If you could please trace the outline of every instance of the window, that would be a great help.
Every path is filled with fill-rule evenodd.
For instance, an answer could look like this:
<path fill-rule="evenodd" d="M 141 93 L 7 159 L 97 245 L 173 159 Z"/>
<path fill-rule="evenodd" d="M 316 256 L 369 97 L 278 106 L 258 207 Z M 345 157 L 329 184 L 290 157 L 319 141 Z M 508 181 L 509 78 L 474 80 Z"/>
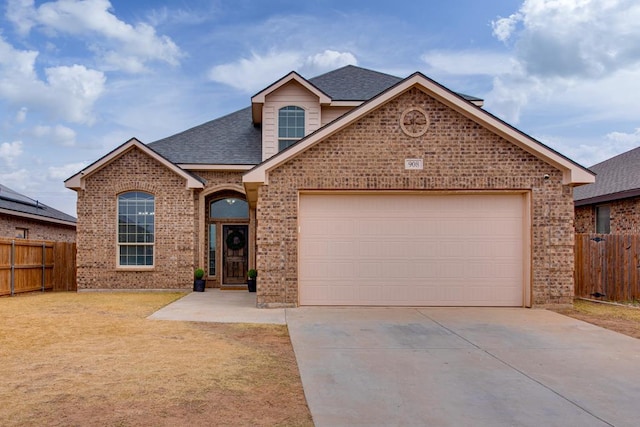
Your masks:
<path fill-rule="evenodd" d="M 278 121 L 278 138 L 279 150 L 280 152 L 305 136 L 305 113 L 302 108 L 294 106 L 287 106 L 279 110 Z"/>
<path fill-rule="evenodd" d="M 118 247 L 119 253 L 118 262 L 119 266 L 153 266 L 154 256 L 154 234 L 155 226 L 154 221 L 155 209 L 154 196 L 150 194 L 141 192 L 127 192 L 118 196 Z"/>
<path fill-rule="evenodd" d="M 236 198 L 227 198 L 213 201 L 210 206 L 210 218 L 249 218 L 249 209 L 248 204 L 246 201 Z"/>
<path fill-rule="evenodd" d="M 23 228 L 17 227 L 16 230 L 15 237 L 21 239 L 27 239 L 28 237 L 28 230 L 27 228 Z"/>
<path fill-rule="evenodd" d="M 610 205 L 600 205 L 595 207 L 596 217 L 596 233 L 605 234 L 610 234 Z"/>
<path fill-rule="evenodd" d="M 209 224 L 209 276 L 215 276 L 216 274 L 216 224 Z"/>

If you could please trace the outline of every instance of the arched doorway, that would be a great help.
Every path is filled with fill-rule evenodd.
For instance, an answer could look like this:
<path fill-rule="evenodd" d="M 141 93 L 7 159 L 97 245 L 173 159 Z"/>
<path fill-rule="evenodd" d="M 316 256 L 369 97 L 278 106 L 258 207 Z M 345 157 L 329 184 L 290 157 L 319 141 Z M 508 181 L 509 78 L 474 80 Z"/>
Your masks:
<path fill-rule="evenodd" d="M 250 238 L 249 233 L 249 206 L 243 194 L 231 191 L 226 191 L 213 194 L 207 197 L 205 210 L 206 218 L 206 241 L 207 287 L 235 288 L 247 286 L 247 272 L 249 265 Z"/>

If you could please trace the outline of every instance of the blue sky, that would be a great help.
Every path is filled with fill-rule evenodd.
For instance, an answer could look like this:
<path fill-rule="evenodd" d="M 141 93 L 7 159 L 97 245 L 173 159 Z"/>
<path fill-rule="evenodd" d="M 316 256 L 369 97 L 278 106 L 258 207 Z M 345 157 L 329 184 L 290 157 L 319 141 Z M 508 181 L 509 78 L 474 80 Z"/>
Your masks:
<path fill-rule="evenodd" d="M 403 77 L 418 70 L 455 91 L 483 97 L 487 110 L 587 167 L 640 145 L 640 24 L 640 4 L 635 0 L 536 0 L 362 1 L 156 0 L 152 1 L 64 0 L 55 1 L 5 0 L 0 6 L 0 183 L 75 216 L 75 192 L 65 189 L 62 181 L 133 136 L 144 142 L 152 142 L 249 105 L 251 95 L 293 69 L 308 78 L 350 63 Z"/>

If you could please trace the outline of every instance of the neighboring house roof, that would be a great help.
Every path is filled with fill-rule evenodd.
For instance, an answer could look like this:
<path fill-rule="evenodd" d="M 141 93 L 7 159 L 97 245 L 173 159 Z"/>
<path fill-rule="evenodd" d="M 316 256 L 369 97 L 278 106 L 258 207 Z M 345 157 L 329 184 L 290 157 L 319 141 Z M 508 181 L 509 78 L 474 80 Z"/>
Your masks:
<path fill-rule="evenodd" d="M 60 224 L 74 226 L 76 225 L 76 218 L 63 212 L 59 211 L 40 202 L 32 199 L 13 190 L 1 184 L 0 185 L 0 213 L 43 221 Z"/>
<path fill-rule="evenodd" d="M 85 179 L 103 168 L 126 153 L 136 148 L 148 155 L 178 175 L 185 179 L 185 184 L 186 188 L 204 188 L 204 181 L 200 178 L 181 168 L 144 144 L 135 138 L 131 139 L 110 152 L 87 167 L 66 180 L 65 181 L 65 186 L 74 190 L 84 189 Z"/>
<path fill-rule="evenodd" d="M 640 147 L 638 147 L 597 164 L 589 168 L 598 175 L 595 183 L 574 189 L 574 199 L 576 206 L 605 202 L 630 197 L 640 196 Z"/>
<path fill-rule="evenodd" d="M 466 100 L 460 95 L 455 93 L 420 73 L 415 73 L 368 101 L 302 139 L 288 148 L 261 163 L 243 176 L 243 181 L 247 190 L 247 195 L 252 202 L 257 196 L 257 188 L 262 184 L 268 184 L 269 172 L 304 151 L 356 121 L 365 115 L 397 96 L 414 87 L 418 87 L 439 101 L 471 120 L 477 123 L 544 161 L 563 171 L 563 185 L 579 185 L 594 182 L 594 174 L 587 169 L 555 151 Z"/>

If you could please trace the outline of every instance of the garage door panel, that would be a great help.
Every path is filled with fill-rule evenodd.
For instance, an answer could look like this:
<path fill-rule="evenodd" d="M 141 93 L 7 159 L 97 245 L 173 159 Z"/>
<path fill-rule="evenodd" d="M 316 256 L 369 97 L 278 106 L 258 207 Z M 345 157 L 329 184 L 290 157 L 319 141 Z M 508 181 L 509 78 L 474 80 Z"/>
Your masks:
<path fill-rule="evenodd" d="M 521 306 L 523 302 L 524 260 L 524 197 L 520 195 L 362 195 L 342 194 L 304 195 L 300 197 L 299 275 L 299 292 L 301 305 L 489 305 Z"/>

